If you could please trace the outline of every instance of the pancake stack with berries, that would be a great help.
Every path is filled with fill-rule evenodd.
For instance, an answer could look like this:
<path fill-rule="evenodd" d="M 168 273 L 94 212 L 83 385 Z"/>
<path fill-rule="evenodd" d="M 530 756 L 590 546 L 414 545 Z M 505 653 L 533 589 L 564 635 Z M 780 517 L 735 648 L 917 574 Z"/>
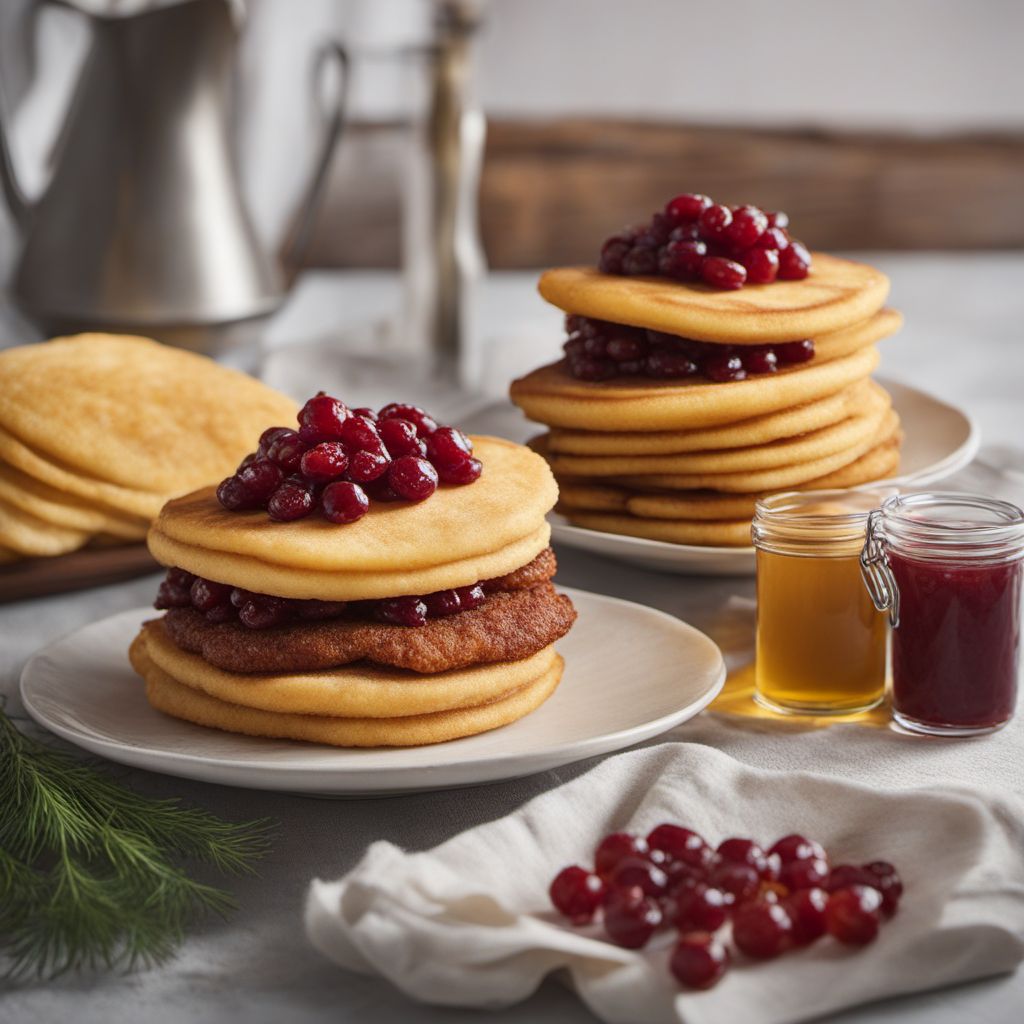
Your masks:
<path fill-rule="evenodd" d="M 789 233 L 788 217 L 749 206 L 725 207 L 700 194 L 677 195 L 649 223 L 606 240 L 597 267 L 558 267 L 541 275 L 540 295 L 566 313 L 565 357 L 512 383 L 511 397 L 529 418 L 550 428 L 530 444 L 550 463 L 560 486 L 559 510 L 576 526 L 684 544 L 736 546 L 749 545 L 749 524 L 757 498 L 776 491 L 854 486 L 892 476 L 899 464 L 900 424 L 887 392 L 869 377 L 879 361 L 875 344 L 899 329 L 902 316 L 884 305 L 890 285 L 885 275 L 870 266 L 809 251 Z"/>
<path fill-rule="evenodd" d="M 165 504 L 149 535 L 150 550 L 169 569 L 155 603 L 165 614 L 145 624 L 129 652 L 154 707 L 175 717 L 232 732 L 348 746 L 408 746 L 454 739 L 508 724 L 538 707 L 554 691 L 562 675 L 562 660 L 553 647 L 576 619 L 572 604 L 550 582 L 556 567 L 545 516 L 557 499 L 557 487 L 544 460 L 526 448 L 496 438 L 466 436 L 411 405 L 352 410 L 323 393 L 305 403 L 296 429 L 269 427 L 233 477 Z"/>

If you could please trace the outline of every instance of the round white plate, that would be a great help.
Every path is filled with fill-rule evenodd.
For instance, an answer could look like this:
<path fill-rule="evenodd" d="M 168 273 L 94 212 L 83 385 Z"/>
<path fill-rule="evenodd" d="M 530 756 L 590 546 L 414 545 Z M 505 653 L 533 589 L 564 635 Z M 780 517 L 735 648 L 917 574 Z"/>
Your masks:
<path fill-rule="evenodd" d="M 886 482 L 896 486 L 917 488 L 942 479 L 962 468 L 974 458 L 980 443 L 980 433 L 974 421 L 963 411 L 924 392 L 893 380 L 876 378 L 891 394 L 894 407 L 900 416 L 905 437 L 901 453 L 900 474 Z M 684 545 L 609 533 L 572 526 L 560 515 L 552 514 L 552 537 L 558 543 L 600 554 L 643 567 L 682 574 L 725 576 L 754 574 L 755 569 L 754 547 L 737 548 Z"/>
<path fill-rule="evenodd" d="M 42 649 L 27 664 L 21 678 L 21 697 L 32 718 L 68 741 L 114 761 L 167 774 L 242 787 L 335 795 L 371 795 L 464 786 L 523 776 L 626 747 L 659 734 L 698 714 L 719 692 L 727 674 L 720 650 L 707 636 L 670 615 L 630 602 L 564 587 L 578 609 L 579 620 L 558 646 L 565 660 L 564 678 L 553 696 L 535 712 L 509 726 L 462 740 L 414 748 L 352 749 L 248 737 L 205 728 L 165 716 L 148 706 L 142 683 L 129 665 L 126 650 L 142 622 L 155 614 L 150 608 L 132 610 L 90 625 Z"/>

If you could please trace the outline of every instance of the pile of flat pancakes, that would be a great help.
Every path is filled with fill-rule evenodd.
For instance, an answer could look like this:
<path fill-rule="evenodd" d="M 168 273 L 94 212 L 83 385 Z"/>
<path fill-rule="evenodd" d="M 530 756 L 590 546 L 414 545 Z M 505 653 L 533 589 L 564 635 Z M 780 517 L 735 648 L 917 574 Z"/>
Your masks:
<path fill-rule="evenodd" d="M 557 488 L 545 461 L 524 447 L 494 438 L 473 438 L 484 471 L 479 480 L 465 487 L 442 487 L 422 504 L 373 502 L 368 513 L 355 523 L 338 526 L 314 515 L 291 523 L 273 523 L 263 511 L 231 513 L 220 506 L 211 487 L 167 503 L 149 534 L 150 551 L 162 564 L 255 593 L 293 599 L 356 602 L 425 594 L 482 583 L 487 597 L 482 605 L 412 627 L 380 622 L 349 603 L 346 616 L 318 621 L 299 620 L 265 630 L 249 629 L 239 621 L 213 622 L 193 607 L 174 608 L 144 626 L 129 652 L 153 706 L 169 715 L 229 732 L 357 747 L 424 745 L 482 732 L 513 722 L 542 704 L 559 685 L 563 662 L 553 647 L 576 620 L 572 603 L 551 584 L 555 563 L 546 516 L 557 499 Z"/>
<path fill-rule="evenodd" d="M 897 470 L 902 432 L 888 393 L 869 377 L 879 360 L 875 344 L 898 330 L 901 314 L 884 306 L 889 288 L 887 277 L 871 266 L 816 253 L 809 278 L 725 291 L 658 278 L 609 276 L 589 268 L 560 268 L 546 272 L 539 283 L 542 297 L 566 312 L 707 342 L 739 346 L 814 340 L 814 359 L 740 381 L 717 383 L 704 378 L 661 380 L 632 376 L 590 383 L 572 377 L 564 360 L 543 367 L 512 383 L 511 398 L 530 418 L 551 428 L 531 443 L 551 464 L 561 489 L 558 509 L 576 526 L 682 544 L 745 547 L 756 500 L 766 494 L 787 490 L 850 487 L 891 476 Z"/>
<path fill-rule="evenodd" d="M 64 554 L 82 548 L 142 541 L 149 524 L 166 500 L 233 472 L 265 424 L 290 421 L 296 412 L 293 401 L 251 378 L 197 355 L 172 349 L 145 338 L 100 334 L 84 334 L 0 351 L 0 562 Z"/>

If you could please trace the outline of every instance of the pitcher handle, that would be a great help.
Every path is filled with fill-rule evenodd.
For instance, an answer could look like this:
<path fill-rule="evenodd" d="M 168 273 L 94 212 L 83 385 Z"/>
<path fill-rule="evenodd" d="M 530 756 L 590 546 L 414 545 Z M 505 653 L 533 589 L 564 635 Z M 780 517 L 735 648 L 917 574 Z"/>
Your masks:
<path fill-rule="evenodd" d="M 342 43 L 333 40 L 320 45 L 314 57 L 312 71 L 313 90 L 321 109 L 322 126 L 318 149 L 311 176 L 302 201 L 297 225 L 282 255 L 282 261 L 290 284 L 298 272 L 311 239 L 316 215 L 323 197 L 334 152 L 343 132 L 352 60 Z M 325 68 L 332 63 L 338 68 L 339 80 L 334 96 L 325 104 L 320 95 L 321 84 Z"/>

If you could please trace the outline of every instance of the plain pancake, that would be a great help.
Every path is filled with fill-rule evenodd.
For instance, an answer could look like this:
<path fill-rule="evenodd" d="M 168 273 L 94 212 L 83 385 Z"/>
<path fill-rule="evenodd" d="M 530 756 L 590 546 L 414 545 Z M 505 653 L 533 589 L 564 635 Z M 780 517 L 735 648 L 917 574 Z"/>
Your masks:
<path fill-rule="evenodd" d="M 816 360 L 770 374 L 732 382 L 649 380 L 640 382 L 634 377 L 591 383 L 574 379 L 563 360 L 540 368 L 513 382 L 510 391 L 512 401 L 532 420 L 551 426 L 586 430 L 635 432 L 689 430 L 718 426 L 798 406 L 831 395 L 869 377 L 879 361 L 876 349 L 870 345 L 846 356 L 821 363 Z"/>
<path fill-rule="evenodd" d="M 151 550 L 158 561 L 257 592 L 286 597 L 305 596 L 336 600 L 430 592 L 501 575 L 527 563 L 548 545 L 540 535 L 545 516 L 557 499 L 557 486 L 544 460 L 523 446 L 497 438 L 474 437 L 475 454 L 483 464 L 483 475 L 470 486 L 441 486 L 427 502 L 372 502 L 368 513 L 354 523 L 340 526 L 315 515 L 289 523 L 273 522 L 263 510 L 237 514 L 221 507 L 211 486 L 166 504 L 148 538 Z M 387 580 L 456 565 L 458 572 L 534 542 L 532 538 L 542 541 L 512 564 L 505 561 L 461 583 L 380 591 Z M 257 585 L 264 570 L 296 578 L 310 577 L 301 587 L 309 593 L 296 594 L 294 585 L 286 589 Z M 223 559 L 226 571 L 212 574 L 189 561 L 180 560 L 182 549 L 206 552 L 208 561 Z M 349 597 L 339 596 L 349 579 L 357 585 Z M 309 584 L 333 579 L 326 590 L 310 589 Z M 357 593 L 361 581 L 370 583 L 375 593 Z M 239 578 L 234 574 L 236 565 L 252 567 Z"/>
<path fill-rule="evenodd" d="M 264 630 L 251 630 L 237 622 L 213 624 L 195 609 L 170 609 L 162 621 L 162 628 L 177 647 L 202 657 L 206 662 L 232 673 L 266 673 L 319 671 L 363 661 L 377 665 L 430 674 L 489 663 L 515 661 L 532 655 L 566 635 L 577 617 L 570 600 L 556 592 L 552 584 L 546 583 L 527 589 L 492 594 L 480 607 L 450 616 L 430 619 L 422 626 L 410 627 L 372 621 L 335 620 L 315 622 L 299 622 Z"/>
<path fill-rule="evenodd" d="M 295 402 L 251 377 L 198 355 L 141 337 L 101 334 L 83 334 L 0 351 L 0 377 L 4 382 L 0 413 L 0 427 L 30 448 L 73 472 L 126 488 L 165 496 L 182 493 L 230 474 L 267 426 L 295 424 Z"/>
<path fill-rule="evenodd" d="M 72 528 L 58 526 L 40 519 L 0 500 L 0 545 L 23 556 L 32 557 L 48 557 L 64 554 L 82 547 L 89 539 L 90 533 Z"/>
<path fill-rule="evenodd" d="M 751 523 L 749 518 L 734 521 L 688 520 L 674 521 L 642 519 L 625 514 L 576 512 L 566 516 L 572 525 L 598 531 L 672 543 L 701 546 L 732 547 L 748 546 L 751 542 L 750 535 Z"/>
<path fill-rule="evenodd" d="M 143 658 L 136 651 L 131 658 L 143 675 L 147 659 L 176 680 L 228 703 L 282 713 L 364 718 L 390 718 L 424 714 L 487 703 L 532 682 L 551 669 L 557 656 L 552 646 L 545 646 L 524 659 L 479 667 L 422 675 L 362 664 L 311 673 L 304 672 L 239 674 L 210 664 L 201 657 L 178 649 L 161 628 L 159 620 L 147 623 L 134 643 L 143 647 Z"/>
<path fill-rule="evenodd" d="M 750 519 L 753 515 L 755 502 L 763 495 L 722 494 L 707 490 L 697 490 L 672 494 L 634 490 L 621 487 L 586 484 L 579 485 L 567 482 L 561 487 L 558 511 L 568 517 L 580 512 L 606 512 L 628 514 L 645 518 L 661 518 L 695 520 L 727 520 Z M 661 501 L 672 504 L 672 514 L 643 511 L 643 504 L 650 501 L 656 510 L 662 508 Z"/>
<path fill-rule="evenodd" d="M 0 501 L 48 523 L 91 533 L 102 532 L 127 539 L 140 540 L 145 537 L 148 523 L 140 517 L 127 517 L 97 506 L 82 498 L 58 491 L 10 466 L 0 463 Z"/>
<path fill-rule="evenodd" d="M 742 344 L 757 344 L 813 338 L 868 318 L 881 308 L 889 292 L 889 281 L 882 272 L 870 266 L 821 253 L 814 253 L 811 274 L 804 280 L 745 286 L 738 290 L 718 290 L 702 283 L 677 282 L 662 278 L 607 275 L 592 267 L 561 267 L 544 272 L 537 286 L 544 299 L 567 312 L 627 325 L 648 328 L 698 340 Z"/>
<path fill-rule="evenodd" d="M 530 444 L 547 458 L 556 476 L 613 477 L 668 473 L 727 473 L 768 469 L 824 458 L 849 449 L 874 437 L 889 407 L 888 401 L 880 395 L 873 394 L 856 414 L 836 424 L 801 436 L 743 448 L 649 456 L 596 456 L 590 457 L 551 455 L 547 452 L 546 438 L 540 438 L 541 446 Z"/>
<path fill-rule="evenodd" d="M 742 448 L 792 437 L 829 426 L 844 420 L 858 409 L 870 390 L 886 393 L 873 381 L 865 380 L 852 385 L 833 395 L 789 409 L 717 427 L 700 430 L 650 432 L 646 433 L 572 430 L 554 428 L 547 436 L 548 449 L 555 454 L 585 456 L 639 456 L 673 454 L 685 452 Z"/>
<path fill-rule="evenodd" d="M 555 690 L 562 676 L 563 660 L 556 654 L 554 664 L 538 678 L 499 698 L 477 706 L 395 718 L 353 718 L 281 713 L 246 707 L 223 701 L 178 682 L 151 663 L 138 669 L 146 682 L 146 694 L 151 705 L 165 714 L 201 725 L 229 732 L 255 736 L 297 740 L 346 747 L 418 746 L 448 741 L 484 732 L 512 723 L 540 706 Z"/>

